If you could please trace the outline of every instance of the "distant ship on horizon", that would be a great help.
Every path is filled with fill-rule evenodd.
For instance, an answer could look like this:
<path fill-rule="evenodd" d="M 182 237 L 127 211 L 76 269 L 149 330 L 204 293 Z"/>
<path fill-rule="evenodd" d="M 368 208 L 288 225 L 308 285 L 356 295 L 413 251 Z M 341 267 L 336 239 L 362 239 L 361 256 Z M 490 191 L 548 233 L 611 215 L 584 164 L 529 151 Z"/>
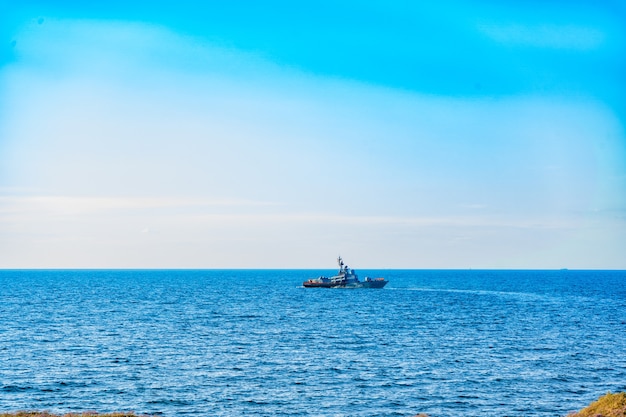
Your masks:
<path fill-rule="evenodd" d="M 385 280 L 385 278 L 372 278 L 366 277 L 364 281 L 360 281 L 355 271 L 344 264 L 343 260 L 340 255 L 337 259 L 339 270 L 336 276 L 329 277 L 321 276 L 317 278 L 313 278 L 303 282 L 303 286 L 307 288 L 383 288 L 389 281 Z"/>

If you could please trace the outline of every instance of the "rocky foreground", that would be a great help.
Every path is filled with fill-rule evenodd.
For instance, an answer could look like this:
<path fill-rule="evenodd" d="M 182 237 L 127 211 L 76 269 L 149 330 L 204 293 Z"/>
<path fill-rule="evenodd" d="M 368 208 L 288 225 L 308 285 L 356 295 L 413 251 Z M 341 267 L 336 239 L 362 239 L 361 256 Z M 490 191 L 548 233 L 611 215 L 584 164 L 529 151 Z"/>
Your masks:
<path fill-rule="evenodd" d="M 622 417 L 626 416 L 626 392 L 613 394 L 609 392 L 582 410 L 576 413 L 569 414 L 568 417 Z"/>
<path fill-rule="evenodd" d="M 578 412 L 571 413 L 566 417 L 626 417 L 626 392 L 618 393 L 613 394 L 609 392 L 585 408 Z M 0 417 L 97 417 L 142 417 L 131 412 L 124 413 L 116 412 L 118 413 L 99 414 L 95 412 L 72 413 L 61 415 L 52 414 L 45 411 L 19 411 L 12 413 L 0 413 Z M 418 414 L 413 417 L 429 417 L 425 414 Z"/>

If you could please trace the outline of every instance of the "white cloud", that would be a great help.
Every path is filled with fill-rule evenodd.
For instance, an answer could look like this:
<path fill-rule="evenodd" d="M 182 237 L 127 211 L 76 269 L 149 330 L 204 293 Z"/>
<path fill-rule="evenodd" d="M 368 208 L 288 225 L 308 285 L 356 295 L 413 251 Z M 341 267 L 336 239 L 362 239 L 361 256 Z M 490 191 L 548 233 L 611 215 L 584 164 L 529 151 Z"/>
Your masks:
<path fill-rule="evenodd" d="M 252 208 L 276 205 L 270 202 L 230 199 L 232 200 L 220 199 L 216 200 L 193 198 L 174 198 L 170 197 L 156 198 L 108 197 L 60 196 L 40 196 L 34 195 L 24 196 L 0 196 L 0 214 L 26 215 L 30 213 L 36 213 L 40 215 L 53 214 L 59 215 L 98 214 L 125 211 L 129 212 L 159 209 L 177 209 L 198 210 L 210 208 L 239 208 L 243 207 Z"/>

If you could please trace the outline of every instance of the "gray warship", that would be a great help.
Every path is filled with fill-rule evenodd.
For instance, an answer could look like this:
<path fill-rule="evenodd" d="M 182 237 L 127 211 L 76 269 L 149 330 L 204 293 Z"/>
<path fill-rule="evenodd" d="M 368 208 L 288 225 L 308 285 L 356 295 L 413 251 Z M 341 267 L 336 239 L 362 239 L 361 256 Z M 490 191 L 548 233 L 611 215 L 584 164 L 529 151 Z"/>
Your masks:
<path fill-rule="evenodd" d="M 364 281 L 360 281 L 355 270 L 352 269 L 345 265 L 340 255 L 337 260 L 339 267 L 337 275 L 330 277 L 321 276 L 317 278 L 313 278 L 303 282 L 303 286 L 307 288 L 382 288 L 389 282 L 383 278 L 372 278 L 366 277 Z"/>

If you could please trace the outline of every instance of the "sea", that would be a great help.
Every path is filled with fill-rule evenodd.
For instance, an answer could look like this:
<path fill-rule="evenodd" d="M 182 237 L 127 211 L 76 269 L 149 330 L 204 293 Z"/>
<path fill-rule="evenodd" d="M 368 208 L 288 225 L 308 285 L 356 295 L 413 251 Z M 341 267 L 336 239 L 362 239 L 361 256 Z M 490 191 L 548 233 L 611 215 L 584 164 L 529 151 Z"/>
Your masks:
<path fill-rule="evenodd" d="M 47 410 L 54 413 L 131 411 L 155 416 L 413 416 L 421 412 L 433 417 L 563 416 L 582 408 L 605 393 L 626 391 L 626 271 L 564 270 L 358 270 L 360 277 L 384 277 L 390 282 L 384 289 L 341 289 L 303 288 L 303 280 L 336 272 L 320 270 L 0 270 L 0 412 Z"/>

